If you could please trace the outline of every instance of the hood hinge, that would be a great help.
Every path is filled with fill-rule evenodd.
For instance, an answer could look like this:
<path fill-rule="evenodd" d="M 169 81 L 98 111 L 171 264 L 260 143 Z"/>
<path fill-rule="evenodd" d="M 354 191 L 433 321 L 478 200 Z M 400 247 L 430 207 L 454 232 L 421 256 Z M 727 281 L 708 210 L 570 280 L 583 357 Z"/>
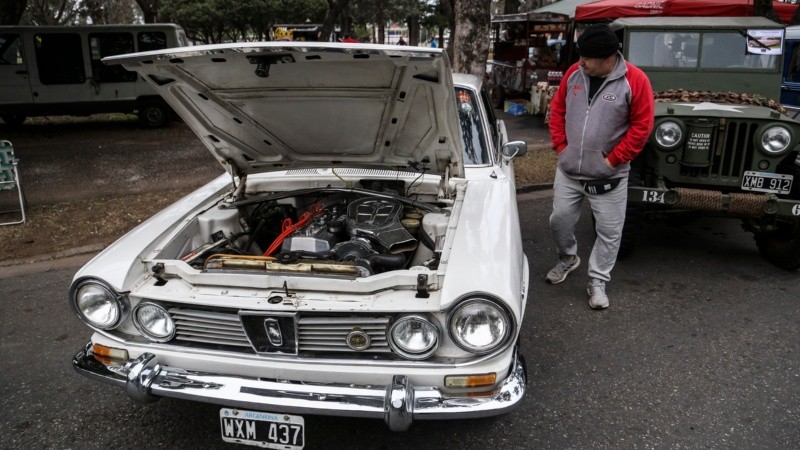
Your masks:
<path fill-rule="evenodd" d="M 448 188 L 449 184 L 450 172 L 450 167 L 449 165 L 445 167 L 445 171 L 441 178 L 439 185 L 439 189 L 438 196 L 439 199 L 449 199 L 450 197 Z"/>

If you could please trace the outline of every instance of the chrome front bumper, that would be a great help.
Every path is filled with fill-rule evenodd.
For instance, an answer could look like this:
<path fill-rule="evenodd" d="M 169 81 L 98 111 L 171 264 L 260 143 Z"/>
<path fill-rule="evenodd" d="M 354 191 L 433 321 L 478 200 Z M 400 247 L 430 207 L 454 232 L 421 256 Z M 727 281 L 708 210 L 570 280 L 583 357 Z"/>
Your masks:
<path fill-rule="evenodd" d="M 95 359 L 88 347 L 74 356 L 73 366 L 78 373 L 87 377 L 124 387 L 131 398 L 144 402 L 156 401 L 162 396 L 217 404 L 229 407 L 301 414 L 326 415 L 371 418 L 383 418 L 392 431 L 404 431 L 416 420 L 487 417 L 502 414 L 514 409 L 523 397 L 526 390 L 526 370 L 523 357 L 515 351 L 509 375 L 489 397 L 447 396 L 435 387 L 411 386 L 406 375 L 395 375 L 389 386 L 367 386 L 363 387 L 341 384 L 314 384 L 279 381 L 184 370 L 154 363 L 155 355 L 146 353 L 135 359 L 127 361 L 119 370 L 112 370 Z"/>

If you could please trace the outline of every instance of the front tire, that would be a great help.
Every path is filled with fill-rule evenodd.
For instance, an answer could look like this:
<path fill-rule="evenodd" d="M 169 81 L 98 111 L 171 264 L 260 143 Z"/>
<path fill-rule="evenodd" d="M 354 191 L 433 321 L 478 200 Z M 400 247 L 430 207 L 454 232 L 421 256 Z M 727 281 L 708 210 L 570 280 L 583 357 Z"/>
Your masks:
<path fill-rule="evenodd" d="M 796 220 L 778 224 L 778 230 L 773 232 L 759 232 L 755 234 L 755 241 L 761 255 L 769 262 L 782 269 L 794 271 L 800 269 L 800 220 Z"/>
<path fill-rule="evenodd" d="M 775 229 L 770 231 L 756 231 L 754 238 L 760 253 L 765 260 L 782 269 L 794 271 L 800 269 L 800 218 L 778 220 L 775 224 Z M 800 183 L 796 182 L 800 179 L 800 167 L 793 166 L 781 172 L 790 174 L 794 177 L 795 183 L 789 196 L 792 199 L 800 199 Z"/>

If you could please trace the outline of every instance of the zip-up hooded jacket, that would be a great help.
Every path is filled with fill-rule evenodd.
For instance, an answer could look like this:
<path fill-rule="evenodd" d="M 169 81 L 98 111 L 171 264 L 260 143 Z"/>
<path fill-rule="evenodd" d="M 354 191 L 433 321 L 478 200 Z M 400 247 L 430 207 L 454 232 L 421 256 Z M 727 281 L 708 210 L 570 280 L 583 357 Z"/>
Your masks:
<path fill-rule="evenodd" d="M 652 131 L 654 122 L 654 104 L 652 88 L 648 78 L 641 70 L 624 60 L 622 54 L 618 53 L 617 64 L 589 103 L 589 78 L 577 62 L 566 71 L 552 101 L 549 124 L 552 145 L 558 154 L 558 164 L 561 170 L 570 177 L 578 179 L 595 180 L 626 177 L 630 169 L 630 163 L 642 150 Z M 607 166 L 603 159 L 607 157 L 613 169 Z"/>

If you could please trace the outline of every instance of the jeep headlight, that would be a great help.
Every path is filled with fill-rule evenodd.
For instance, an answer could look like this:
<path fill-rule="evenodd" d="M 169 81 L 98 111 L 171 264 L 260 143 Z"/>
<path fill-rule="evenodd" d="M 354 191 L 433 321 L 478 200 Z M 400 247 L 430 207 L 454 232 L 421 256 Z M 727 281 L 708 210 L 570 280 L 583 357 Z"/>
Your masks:
<path fill-rule="evenodd" d="M 72 291 L 72 307 L 82 320 L 90 326 L 104 330 L 112 329 L 119 325 L 128 307 L 127 299 L 113 291 L 110 287 L 96 280 L 86 280 L 76 285 Z"/>
<path fill-rule="evenodd" d="M 395 321 L 389 330 L 389 343 L 392 349 L 402 356 L 408 359 L 417 360 L 427 358 L 437 349 L 439 341 L 439 329 L 431 322 L 423 317 L 416 315 L 402 317 Z"/>
<path fill-rule="evenodd" d="M 673 120 L 664 120 L 657 124 L 656 124 L 653 135 L 656 146 L 660 149 L 666 151 L 670 151 L 675 149 L 683 142 L 684 130 L 681 124 Z"/>
<path fill-rule="evenodd" d="M 481 354 L 489 353 L 504 344 L 511 333 L 512 321 L 505 309 L 490 299 L 479 297 L 466 300 L 455 308 L 449 319 L 449 332 L 454 342 L 462 349 L 472 353 Z"/>
<path fill-rule="evenodd" d="M 764 153 L 769 156 L 777 156 L 785 152 L 790 146 L 792 139 L 791 132 L 785 126 L 779 125 L 773 125 L 765 129 L 762 133 L 760 139 L 760 145 Z"/>
<path fill-rule="evenodd" d="M 170 340 L 174 337 L 176 329 L 174 321 L 166 309 L 157 304 L 149 302 L 143 302 L 136 306 L 133 312 L 133 321 L 136 328 L 141 332 L 143 336 L 152 341 L 159 342 L 165 342 Z"/>

